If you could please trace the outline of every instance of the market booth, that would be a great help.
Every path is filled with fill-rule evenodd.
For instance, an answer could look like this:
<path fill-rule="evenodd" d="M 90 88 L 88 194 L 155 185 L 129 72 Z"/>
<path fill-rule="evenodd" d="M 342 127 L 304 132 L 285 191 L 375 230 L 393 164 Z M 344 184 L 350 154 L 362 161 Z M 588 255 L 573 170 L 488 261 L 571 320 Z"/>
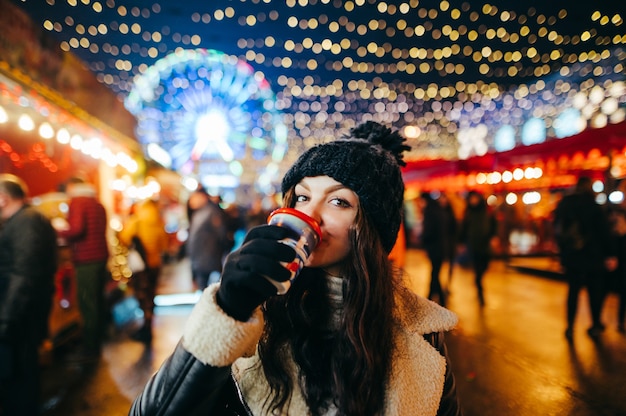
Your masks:
<path fill-rule="evenodd" d="M 110 219 L 115 218 L 123 209 L 123 192 L 112 187 L 116 181 L 133 182 L 140 176 L 143 161 L 140 148 L 136 142 L 87 114 L 37 82 L 15 69 L 9 70 L 0 61 L 0 172 L 16 174 L 28 184 L 32 204 L 50 218 L 56 227 L 62 227 L 68 208 L 68 198 L 64 192 L 64 184 L 70 176 L 81 176 L 96 186 L 99 198 L 107 210 Z M 48 351 L 74 337 L 80 329 L 81 319 L 76 300 L 74 273 L 70 247 L 60 243 L 58 254 L 59 266 L 55 278 L 56 289 L 49 324 L 50 336 L 43 348 Z M 126 272 L 123 267 L 110 268 L 119 275 Z M 120 248 L 113 244 L 111 248 L 113 253 Z"/>
<path fill-rule="evenodd" d="M 57 228 L 62 227 L 68 210 L 68 199 L 63 186 L 71 176 L 80 176 L 94 185 L 99 199 L 107 210 L 110 254 L 109 266 L 111 285 L 123 285 L 132 275 L 126 259 L 126 248 L 121 246 L 116 236 L 132 202 L 161 194 L 171 208 L 172 227 L 177 225 L 179 183 L 174 175 L 148 163 L 135 136 L 137 120 L 125 107 L 121 99 L 82 62 L 30 18 L 24 11 L 9 2 L 2 2 L 0 45 L 0 171 L 17 175 L 27 183 L 33 205 L 46 214 Z M 59 253 L 59 267 L 56 277 L 56 291 L 50 323 L 50 337 L 47 348 L 63 342 L 80 328 L 80 317 L 75 300 L 74 273 L 70 248 L 60 242 Z"/>
<path fill-rule="evenodd" d="M 472 189 L 479 190 L 485 194 L 491 207 L 497 215 L 500 227 L 499 250 L 501 255 L 534 255 L 555 253 L 556 249 L 551 232 L 551 214 L 562 195 L 573 187 L 580 175 L 587 175 L 595 180 L 599 203 L 622 203 L 626 182 L 621 181 L 626 175 L 626 121 L 599 128 L 590 128 L 570 137 L 560 139 L 552 138 L 542 143 L 526 146 L 520 146 L 505 152 L 491 153 L 462 160 L 429 160 L 409 162 L 403 172 L 410 200 L 421 192 L 445 192 L 454 196 L 457 216 L 462 215 L 464 193 Z"/>

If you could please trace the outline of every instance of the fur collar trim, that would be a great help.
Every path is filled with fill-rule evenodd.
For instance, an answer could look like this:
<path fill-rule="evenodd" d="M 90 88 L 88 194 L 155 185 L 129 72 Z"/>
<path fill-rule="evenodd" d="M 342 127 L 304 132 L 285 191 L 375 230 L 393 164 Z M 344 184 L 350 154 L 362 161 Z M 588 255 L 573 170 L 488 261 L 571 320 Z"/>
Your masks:
<path fill-rule="evenodd" d="M 261 310 L 257 309 L 247 323 L 238 321 L 224 313 L 217 304 L 215 297 L 220 283 L 215 283 L 205 289 L 186 322 L 183 332 L 182 343 L 185 349 L 205 364 L 217 367 L 222 367 L 230 365 L 239 357 L 252 355 L 263 331 L 263 319 Z"/>

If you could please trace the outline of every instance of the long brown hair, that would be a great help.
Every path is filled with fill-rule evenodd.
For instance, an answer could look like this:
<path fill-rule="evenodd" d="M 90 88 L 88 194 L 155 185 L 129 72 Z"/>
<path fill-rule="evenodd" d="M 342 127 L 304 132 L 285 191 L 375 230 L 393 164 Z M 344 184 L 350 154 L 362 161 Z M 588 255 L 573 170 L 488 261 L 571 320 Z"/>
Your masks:
<path fill-rule="evenodd" d="M 359 207 L 355 222 L 350 231 L 351 249 L 345 268 L 343 286 L 343 311 L 339 330 L 330 330 L 328 324 L 331 312 L 328 299 L 328 290 L 324 270 L 305 268 L 294 282 L 288 294 L 267 300 L 265 307 L 265 331 L 260 341 L 259 350 L 264 373 L 273 391 L 265 405 L 272 410 L 282 409 L 288 402 L 294 387 L 287 361 L 290 353 L 299 369 L 296 381 L 300 385 L 311 414 L 315 415 L 324 414 L 332 402 L 337 408 L 339 415 L 383 414 L 385 394 L 390 369 L 392 352 L 392 331 L 393 291 L 397 276 L 371 222 Z M 293 206 L 294 195 L 292 189 L 285 194 L 285 206 Z"/>

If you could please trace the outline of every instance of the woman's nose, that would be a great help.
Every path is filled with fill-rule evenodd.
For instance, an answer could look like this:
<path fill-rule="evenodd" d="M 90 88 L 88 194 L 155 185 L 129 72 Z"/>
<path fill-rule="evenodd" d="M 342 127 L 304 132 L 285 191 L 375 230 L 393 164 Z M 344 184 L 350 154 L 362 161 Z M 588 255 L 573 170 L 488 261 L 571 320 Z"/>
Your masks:
<path fill-rule="evenodd" d="M 319 210 L 312 204 L 307 204 L 307 205 L 303 207 L 299 207 L 298 210 L 302 212 L 312 218 L 318 222 L 318 224 L 321 224 L 321 217 L 319 214 Z"/>

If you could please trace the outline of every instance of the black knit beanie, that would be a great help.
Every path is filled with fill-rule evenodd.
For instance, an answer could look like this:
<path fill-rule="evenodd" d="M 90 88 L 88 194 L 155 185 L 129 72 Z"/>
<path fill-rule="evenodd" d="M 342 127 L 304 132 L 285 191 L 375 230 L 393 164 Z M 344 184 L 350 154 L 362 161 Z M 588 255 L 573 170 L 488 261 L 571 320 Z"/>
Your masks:
<path fill-rule="evenodd" d="M 404 144 L 405 138 L 398 133 L 375 122 L 369 121 L 352 129 L 346 137 L 310 148 L 300 157 L 284 176 L 282 183 L 282 192 L 284 193 L 293 187 L 305 177 L 312 177 L 324 175 L 331 177 L 352 190 L 358 195 L 361 206 L 367 218 L 374 224 L 385 250 L 390 253 L 395 243 L 402 219 L 402 209 L 404 194 L 404 185 L 399 166 L 404 166 L 403 152 L 411 148 Z"/>

